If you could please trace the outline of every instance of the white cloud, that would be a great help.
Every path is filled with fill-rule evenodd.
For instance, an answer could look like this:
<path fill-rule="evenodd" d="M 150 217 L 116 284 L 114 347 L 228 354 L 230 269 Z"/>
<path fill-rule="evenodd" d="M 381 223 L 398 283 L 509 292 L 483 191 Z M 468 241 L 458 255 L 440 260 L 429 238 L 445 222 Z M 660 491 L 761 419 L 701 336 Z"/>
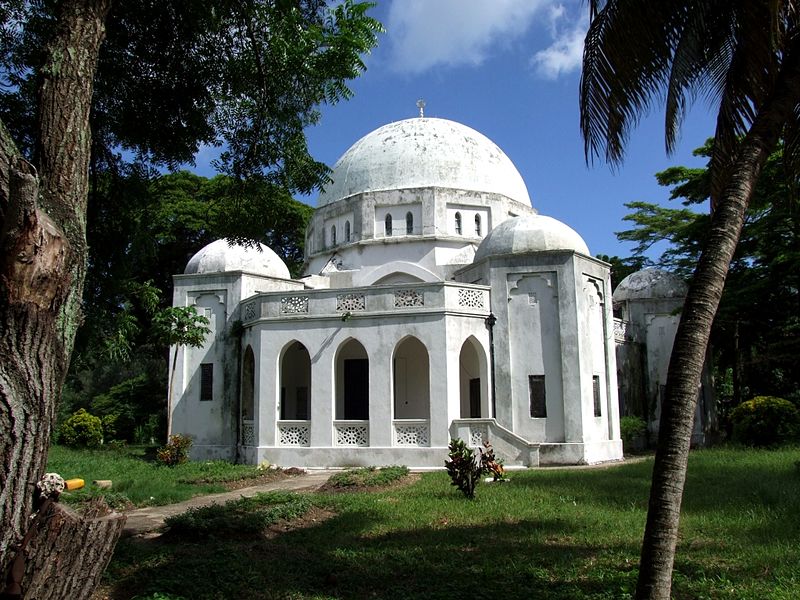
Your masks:
<path fill-rule="evenodd" d="M 480 65 L 486 58 L 494 46 L 506 44 L 523 35 L 529 29 L 538 10 L 551 4 L 553 0 L 393 0 L 386 25 L 388 35 L 392 43 L 393 63 L 396 69 L 407 72 L 419 73 L 437 65 Z"/>
<path fill-rule="evenodd" d="M 579 69 L 582 62 L 584 40 L 589 21 L 585 15 L 576 22 L 565 28 L 561 25 L 561 21 L 567 18 L 563 6 L 551 7 L 550 16 L 551 21 L 550 26 L 554 41 L 549 47 L 535 53 L 531 59 L 531 63 L 539 75 L 548 79 L 554 79 Z"/>

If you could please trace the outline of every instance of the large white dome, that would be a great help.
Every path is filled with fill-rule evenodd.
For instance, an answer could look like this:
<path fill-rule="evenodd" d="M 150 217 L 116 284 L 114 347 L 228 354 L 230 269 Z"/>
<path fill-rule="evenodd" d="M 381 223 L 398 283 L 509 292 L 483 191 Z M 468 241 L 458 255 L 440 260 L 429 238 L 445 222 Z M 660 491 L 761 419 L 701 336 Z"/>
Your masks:
<path fill-rule="evenodd" d="M 220 272 L 243 271 L 254 274 L 286 279 L 290 279 L 290 273 L 285 263 L 274 251 L 264 244 L 258 244 L 258 247 L 239 244 L 231 244 L 228 240 L 223 238 L 210 243 L 195 254 L 189 261 L 184 272 L 186 274 L 196 274 Z"/>
<path fill-rule="evenodd" d="M 466 126 L 449 120 L 425 117 L 409 119 L 388 124 L 371 132 L 352 145 L 336 164 L 331 175 L 332 181 L 320 194 L 317 205 L 322 206 L 364 192 L 427 187 L 436 187 L 501 194 L 513 200 L 528 205 L 532 204 L 525 183 L 513 163 L 497 145 L 480 133 Z"/>
<path fill-rule="evenodd" d="M 571 250 L 586 255 L 590 255 L 588 247 L 580 235 L 567 225 L 553 218 L 541 215 L 532 215 L 512 218 L 504 221 L 491 231 L 481 243 L 476 252 L 474 261 L 477 262 L 490 256 L 560 250 Z"/>

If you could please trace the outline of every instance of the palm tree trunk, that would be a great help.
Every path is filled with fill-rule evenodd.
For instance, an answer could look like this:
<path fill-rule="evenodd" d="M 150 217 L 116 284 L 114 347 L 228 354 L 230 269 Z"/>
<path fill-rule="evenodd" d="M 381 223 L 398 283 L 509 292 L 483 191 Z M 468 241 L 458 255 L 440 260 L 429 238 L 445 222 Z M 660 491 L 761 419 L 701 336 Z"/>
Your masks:
<path fill-rule="evenodd" d="M 739 238 L 747 206 L 764 163 L 777 144 L 784 125 L 791 117 L 794 107 L 800 100 L 800 65 L 795 57 L 787 57 L 770 101 L 764 105 L 741 143 L 731 178 L 713 215 L 708 237 L 690 285 L 673 348 L 668 373 L 665 398 L 662 408 L 658 444 L 654 467 L 636 594 L 637 599 L 666 600 L 670 598 L 673 565 L 678 535 L 679 518 L 700 379 L 713 320 L 719 304 L 729 266 Z"/>

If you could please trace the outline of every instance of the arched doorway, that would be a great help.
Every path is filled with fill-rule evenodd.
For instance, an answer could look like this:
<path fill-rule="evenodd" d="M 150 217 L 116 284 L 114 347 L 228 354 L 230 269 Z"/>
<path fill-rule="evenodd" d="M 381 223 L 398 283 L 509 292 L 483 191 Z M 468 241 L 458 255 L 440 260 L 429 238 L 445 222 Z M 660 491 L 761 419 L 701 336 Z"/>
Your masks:
<path fill-rule="evenodd" d="M 459 368 L 461 408 L 461 418 L 486 418 L 490 416 L 488 406 L 488 373 L 486 357 L 482 345 L 474 337 L 470 337 L 463 343 L 459 357 Z"/>
<path fill-rule="evenodd" d="M 292 342 L 285 348 L 281 358 L 280 403 L 280 420 L 309 420 L 311 416 L 311 400 L 310 396 L 311 382 L 311 364 L 309 352 L 301 342 Z"/>
<path fill-rule="evenodd" d="M 255 446 L 254 423 L 255 414 L 254 405 L 255 373 L 255 365 L 254 352 L 249 344 L 245 350 L 242 362 L 242 371 L 240 407 L 240 438 L 239 443 L 244 446 Z"/>
<path fill-rule="evenodd" d="M 427 349 L 424 344 L 414 337 L 409 337 L 401 341 L 396 348 L 393 361 L 394 389 L 394 419 L 428 419 L 430 414 L 430 394 L 429 357 Z"/>
<path fill-rule="evenodd" d="M 350 339 L 341 346 L 337 354 L 335 367 L 336 397 L 336 407 L 335 414 L 337 420 L 369 420 L 369 361 L 367 353 L 363 345 L 355 339 Z"/>

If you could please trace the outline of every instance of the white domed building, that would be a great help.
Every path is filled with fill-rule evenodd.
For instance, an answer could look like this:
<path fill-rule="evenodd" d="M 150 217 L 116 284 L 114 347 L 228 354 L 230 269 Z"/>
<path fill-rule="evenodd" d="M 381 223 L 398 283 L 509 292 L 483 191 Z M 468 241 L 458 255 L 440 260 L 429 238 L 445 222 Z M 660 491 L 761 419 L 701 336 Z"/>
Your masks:
<path fill-rule="evenodd" d="M 193 456 L 312 467 L 400 464 L 416 467 L 442 467 L 451 437 L 461 437 L 474 447 L 488 439 L 507 465 L 578 464 L 621 459 L 609 265 L 592 257 L 580 235 L 563 223 L 534 211 L 525 183 L 509 158 L 488 137 L 449 120 L 421 117 L 388 124 L 359 139 L 337 162 L 307 230 L 305 276 L 293 280 L 280 260 L 269 248 L 244 248 L 219 240 L 201 250 L 175 280 L 175 306 L 196 306 L 210 318 L 213 332 L 202 349 L 173 347 L 178 365 L 171 390 L 172 430 L 194 436 Z"/>
<path fill-rule="evenodd" d="M 665 394 L 669 363 L 688 287 L 685 281 L 676 275 L 658 268 L 646 268 L 628 275 L 619 284 L 613 294 L 614 309 L 619 318 L 615 320 L 615 327 L 618 391 L 621 414 L 642 417 L 648 425 L 648 443 L 653 446 L 657 440 L 662 402 Z M 704 445 L 712 439 L 718 427 L 713 387 L 707 361 L 703 369 L 691 441 L 694 446 Z"/>

